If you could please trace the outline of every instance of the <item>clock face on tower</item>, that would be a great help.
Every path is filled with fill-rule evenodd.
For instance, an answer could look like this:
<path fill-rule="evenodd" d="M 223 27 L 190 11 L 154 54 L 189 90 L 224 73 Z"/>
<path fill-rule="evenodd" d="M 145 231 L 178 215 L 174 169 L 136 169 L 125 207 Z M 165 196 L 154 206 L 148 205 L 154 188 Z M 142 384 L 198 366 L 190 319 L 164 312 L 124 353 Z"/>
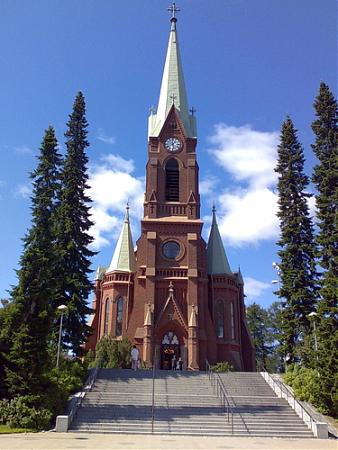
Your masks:
<path fill-rule="evenodd" d="M 181 141 L 177 138 L 175 138 L 171 137 L 173 138 L 168 138 L 165 142 L 165 147 L 168 151 L 173 152 L 175 152 L 181 149 L 182 145 Z"/>

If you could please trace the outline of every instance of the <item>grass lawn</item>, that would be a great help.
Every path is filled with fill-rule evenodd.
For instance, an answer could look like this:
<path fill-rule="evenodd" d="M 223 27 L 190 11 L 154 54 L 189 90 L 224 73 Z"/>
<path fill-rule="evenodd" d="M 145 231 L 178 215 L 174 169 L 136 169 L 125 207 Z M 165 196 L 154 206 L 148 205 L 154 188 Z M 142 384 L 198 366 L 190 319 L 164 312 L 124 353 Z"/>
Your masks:
<path fill-rule="evenodd" d="M 4 434 L 19 433 L 33 432 L 34 430 L 19 428 L 11 428 L 5 425 L 0 425 L 0 434 Z"/>

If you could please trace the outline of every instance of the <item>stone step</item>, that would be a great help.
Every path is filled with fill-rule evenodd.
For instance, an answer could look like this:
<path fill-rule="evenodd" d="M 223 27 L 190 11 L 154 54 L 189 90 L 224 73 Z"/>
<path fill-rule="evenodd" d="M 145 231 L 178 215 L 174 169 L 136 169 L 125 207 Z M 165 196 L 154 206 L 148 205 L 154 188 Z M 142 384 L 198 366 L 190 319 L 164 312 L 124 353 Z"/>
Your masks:
<path fill-rule="evenodd" d="M 185 428 L 181 427 L 176 428 L 164 426 L 159 426 L 155 423 L 154 428 L 154 434 L 172 435 L 203 435 L 207 434 L 211 436 L 215 435 L 216 436 L 248 436 L 247 432 L 244 428 L 235 430 L 232 432 L 231 427 L 220 429 L 211 429 L 207 427 L 201 427 L 193 428 L 189 427 Z M 73 428 L 70 430 L 78 433 L 83 432 L 104 433 L 119 434 L 117 433 L 140 434 L 151 434 L 151 423 L 143 424 L 139 427 L 120 426 L 112 428 L 107 428 L 99 426 L 91 426 L 91 424 L 83 425 Z M 309 431 L 289 430 L 288 432 L 282 431 L 261 431 L 257 430 L 249 433 L 249 436 L 256 437 L 271 437 L 300 438 L 313 438 L 313 434 Z"/>
<path fill-rule="evenodd" d="M 78 432 L 85 431 L 103 433 L 142 433 L 147 434 L 151 432 L 152 403 L 152 394 L 153 384 L 151 371 L 136 371 L 116 369 L 101 369 L 93 389 L 85 398 L 71 429 Z M 232 435 L 231 423 L 227 423 L 227 415 L 217 397 L 206 373 L 196 372 L 184 372 L 162 371 L 156 373 L 155 388 L 155 413 L 154 434 L 199 435 Z M 220 374 L 234 412 L 233 418 L 234 434 L 241 435 L 291 437 L 313 437 L 311 432 L 290 407 L 286 401 L 277 397 L 261 375 L 256 373 L 227 373 Z"/>

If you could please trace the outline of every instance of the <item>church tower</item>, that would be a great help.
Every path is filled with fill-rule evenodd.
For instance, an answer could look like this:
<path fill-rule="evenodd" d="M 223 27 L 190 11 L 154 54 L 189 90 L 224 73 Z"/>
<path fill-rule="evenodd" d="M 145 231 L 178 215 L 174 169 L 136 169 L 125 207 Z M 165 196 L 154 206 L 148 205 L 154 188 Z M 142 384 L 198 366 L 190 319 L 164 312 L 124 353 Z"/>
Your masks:
<path fill-rule="evenodd" d="M 141 235 L 138 240 L 136 254 L 132 250 L 132 242 L 127 208 L 126 219 L 110 267 L 98 273 L 94 305 L 95 313 L 92 324 L 95 331 L 89 346 L 106 334 L 110 334 L 118 340 L 125 336 L 138 346 L 142 359 L 149 368 L 154 364 L 157 368 L 170 369 L 173 355 L 183 360 L 183 369 L 200 370 L 205 368 L 205 362 L 228 361 L 239 370 L 254 370 L 254 352 L 250 336 L 246 326 L 243 296 L 243 281 L 240 274 L 232 274 L 219 232 L 214 211 L 208 247 L 201 234 L 203 224 L 200 217 L 199 171 L 196 155 L 197 137 L 195 112 L 193 108 L 189 109 L 178 40 L 176 14 L 178 10 L 174 2 L 171 8 L 170 33 L 157 110 L 151 112 L 148 124 L 148 157 L 146 169 L 146 188 L 144 204 L 144 215 L 141 221 Z"/>

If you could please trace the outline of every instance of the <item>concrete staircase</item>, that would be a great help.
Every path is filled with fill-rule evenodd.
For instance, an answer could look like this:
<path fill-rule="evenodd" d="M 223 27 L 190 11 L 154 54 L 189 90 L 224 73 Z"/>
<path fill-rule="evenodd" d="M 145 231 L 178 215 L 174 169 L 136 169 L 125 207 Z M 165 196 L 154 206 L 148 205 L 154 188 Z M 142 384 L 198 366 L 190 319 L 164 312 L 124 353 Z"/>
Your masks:
<path fill-rule="evenodd" d="M 241 372 L 228 372 L 220 375 L 227 392 L 231 404 L 235 413 L 239 415 L 245 424 L 248 434 L 255 436 L 260 436 L 298 438 L 314 438 L 313 434 L 290 406 L 285 399 L 278 398 L 272 389 L 259 373 Z"/>
<path fill-rule="evenodd" d="M 222 374 L 221 377 L 228 393 L 233 410 L 233 423 L 227 420 L 227 415 L 223 411 L 205 372 L 195 372 L 157 371 L 155 385 L 154 433 L 158 434 L 203 435 L 226 435 L 261 436 L 300 437 L 313 437 L 313 435 L 290 407 L 285 400 L 277 398 L 269 386 L 258 373 L 237 373 Z M 137 433 L 148 434 L 152 432 L 152 372 L 144 370 L 137 371 L 114 369 L 101 369 L 97 380 L 91 392 L 87 393 L 69 431 L 104 433 Z"/>

